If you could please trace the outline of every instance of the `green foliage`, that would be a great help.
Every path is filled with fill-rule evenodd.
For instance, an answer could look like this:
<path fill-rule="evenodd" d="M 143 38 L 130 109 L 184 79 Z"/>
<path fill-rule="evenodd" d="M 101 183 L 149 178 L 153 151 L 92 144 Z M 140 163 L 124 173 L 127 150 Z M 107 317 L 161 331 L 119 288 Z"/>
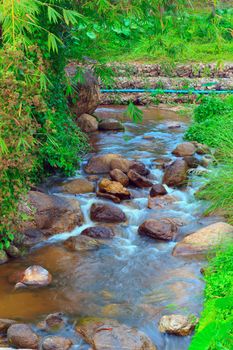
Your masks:
<path fill-rule="evenodd" d="M 39 111 L 43 110 L 44 106 L 43 100 L 40 95 L 40 85 L 35 73 L 35 68 L 33 62 L 27 60 L 22 50 L 7 45 L 1 50 L 0 67 L 0 150 L 0 215 L 1 219 L 0 224 L 0 247 L 9 245 L 9 241 L 13 239 L 12 233 L 16 230 L 17 223 L 19 219 L 18 210 L 18 201 L 26 192 L 30 184 L 30 179 L 39 164 L 36 155 L 38 144 L 35 135 L 38 129 L 38 125 L 36 121 L 32 116 L 33 111 Z M 38 53 L 37 59 L 39 63 L 41 59 Z M 36 48 L 30 47 L 31 52 Z"/>
<path fill-rule="evenodd" d="M 136 106 L 131 102 L 130 102 L 125 112 L 125 116 L 129 118 L 135 123 L 141 123 L 143 119 L 143 111 Z"/>
<path fill-rule="evenodd" d="M 222 99 L 215 97 L 206 97 L 202 100 L 200 105 L 194 110 L 194 122 L 191 126 L 187 131 L 185 137 L 189 140 L 194 140 L 208 145 L 214 147 L 219 148 L 221 152 L 227 153 L 231 152 L 231 147 L 233 147 L 233 135 L 232 131 L 233 121 L 233 100 L 232 96 Z"/>
<path fill-rule="evenodd" d="M 73 34 L 78 44 L 70 46 L 70 56 L 81 60 L 86 54 L 93 59 L 105 61 L 115 60 L 124 62 L 139 60 L 163 63 L 169 63 L 191 61 L 199 62 L 222 61 L 231 61 L 232 56 L 233 8 L 223 9 L 219 3 L 214 14 L 208 7 L 208 1 L 203 1 L 204 8 L 196 8 L 196 1 L 146 1 L 138 0 L 136 1 L 126 1 L 129 8 L 125 11 L 121 1 L 109 2 L 101 10 L 104 15 L 100 17 L 97 2 L 88 2 L 85 7 L 78 6 L 78 11 L 83 13 L 88 19 L 73 29 Z M 210 74 L 206 70 L 206 75 Z"/>
<path fill-rule="evenodd" d="M 67 4 L 64 0 L 34 1 L 29 0 L 13 1 L 5 0 L 0 5 L 0 20 L 2 39 L 0 50 L 0 203 L 0 248 L 7 248 L 24 219 L 20 214 L 19 203 L 24 197 L 32 184 L 40 179 L 46 172 L 56 170 L 69 175 L 74 173 L 82 156 L 87 149 L 87 140 L 75 123 L 68 109 L 65 92 L 69 86 L 64 72 L 67 37 L 70 31 L 70 26 L 76 24 L 78 19 L 82 20 L 82 15 L 72 9 L 73 5 L 72 1 Z"/>
<path fill-rule="evenodd" d="M 38 133 L 38 140 L 41 145 L 38 156 L 42 163 L 45 169 L 59 170 L 65 175 L 73 175 L 83 156 L 88 150 L 88 141 L 86 136 L 80 131 L 71 115 L 67 105 L 67 101 L 64 92 L 65 86 L 60 81 L 55 78 L 52 81 L 50 76 L 50 79 L 52 85 L 50 89 L 46 94 L 47 109 L 45 113 L 39 113 L 36 117 L 41 126 L 41 128 Z"/>
<path fill-rule="evenodd" d="M 215 117 L 221 117 L 221 115 L 226 114 L 231 111 L 233 111 L 233 104 L 231 105 L 227 100 L 227 103 L 222 99 L 215 97 L 206 97 L 202 99 L 202 103 L 195 109 L 194 114 L 194 118 L 195 122 L 202 122 L 209 119 L 209 120 L 214 118 Z"/>
<path fill-rule="evenodd" d="M 231 350 L 233 346 L 233 258 L 232 260 L 233 252 L 233 245 L 230 245 L 226 250 L 220 251 L 215 258 L 211 261 L 207 270 L 205 270 L 205 281 L 206 281 L 204 310 L 201 317 L 200 322 L 195 335 L 189 348 L 189 350 Z"/>

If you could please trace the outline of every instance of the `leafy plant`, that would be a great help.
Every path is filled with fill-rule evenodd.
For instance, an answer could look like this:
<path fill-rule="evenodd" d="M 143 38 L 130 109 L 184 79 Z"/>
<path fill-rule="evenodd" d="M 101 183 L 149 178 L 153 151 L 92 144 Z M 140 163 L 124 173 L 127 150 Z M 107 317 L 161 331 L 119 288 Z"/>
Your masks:
<path fill-rule="evenodd" d="M 205 281 L 206 281 L 204 310 L 201 317 L 196 333 L 188 350 L 216 350 L 223 349 L 228 350 L 232 349 L 233 341 L 233 316 L 232 312 L 233 308 L 233 245 L 231 245 L 225 250 L 220 250 L 215 258 L 211 260 L 208 269 L 205 269 Z"/>
<path fill-rule="evenodd" d="M 138 107 L 131 102 L 130 102 L 128 106 L 126 111 L 125 112 L 125 116 L 129 118 L 135 123 L 141 123 L 143 119 L 143 114 L 142 110 L 138 108 Z"/>

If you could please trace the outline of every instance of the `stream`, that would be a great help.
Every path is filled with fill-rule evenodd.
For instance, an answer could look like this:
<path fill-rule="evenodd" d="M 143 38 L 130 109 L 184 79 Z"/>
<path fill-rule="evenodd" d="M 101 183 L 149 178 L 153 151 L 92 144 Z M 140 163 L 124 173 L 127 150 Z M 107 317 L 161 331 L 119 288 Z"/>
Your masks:
<path fill-rule="evenodd" d="M 116 236 L 100 249 L 95 251 L 69 252 L 63 245 L 63 241 L 69 237 L 77 235 L 85 228 L 96 224 L 90 221 L 89 211 L 92 204 L 98 202 L 112 203 L 106 200 L 98 198 L 92 193 L 74 196 L 80 203 L 85 220 L 84 225 L 76 228 L 71 232 L 52 236 L 48 241 L 33 247 L 29 255 L 19 259 L 11 260 L 8 264 L 0 266 L 0 318 L 11 318 L 31 323 L 35 327 L 37 323 L 50 313 L 63 311 L 69 320 L 61 334 L 74 339 L 73 349 L 85 350 L 90 349 L 76 333 L 74 329 L 74 321 L 87 316 L 112 318 L 128 325 L 137 327 L 150 337 L 159 350 L 187 350 L 191 337 L 180 337 L 161 334 L 158 329 L 158 322 L 162 315 L 174 313 L 199 315 L 203 300 L 202 294 L 204 285 L 200 269 L 205 263 L 199 259 L 171 256 L 176 242 L 161 242 L 137 235 L 138 226 L 148 218 L 177 218 L 183 223 L 178 232 L 177 240 L 198 229 L 217 221 L 215 217 L 202 217 L 206 205 L 193 197 L 198 185 L 190 184 L 184 189 L 176 189 L 168 188 L 168 192 L 176 197 L 177 201 L 164 208 L 154 210 L 147 207 L 149 189 L 129 188 L 134 198 L 117 204 L 126 214 L 128 222 L 114 226 Z M 172 112 L 155 108 L 145 109 L 143 123 L 138 125 L 125 120 L 123 115 L 124 107 L 99 107 L 95 113 L 102 118 L 112 117 L 123 120 L 126 132 L 98 132 L 91 135 L 92 152 L 85 159 L 84 164 L 93 154 L 118 153 L 129 159 L 141 160 L 150 170 L 155 183 L 161 183 L 163 172 L 160 166 L 162 160 L 176 159 L 171 152 L 181 140 L 189 122 L 188 118 Z M 49 287 L 38 289 L 24 289 L 15 291 L 13 286 L 9 281 L 9 276 L 33 264 L 40 265 L 49 270 L 53 277 L 53 282 Z M 181 127 L 172 129 L 168 128 L 170 122 L 178 122 Z M 76 177 L 87 176 L 83 170 L 79 170 Z"/>

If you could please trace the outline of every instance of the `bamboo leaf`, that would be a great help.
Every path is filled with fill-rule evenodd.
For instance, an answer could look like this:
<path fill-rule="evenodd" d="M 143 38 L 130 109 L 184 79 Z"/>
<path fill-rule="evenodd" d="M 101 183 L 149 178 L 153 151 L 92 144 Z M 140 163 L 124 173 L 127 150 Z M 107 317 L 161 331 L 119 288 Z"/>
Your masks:
<path fill-rule="evenodd" d="M 48 17 L 50 22 L 53 23 L 58 23 L 58 20 L 62 17 L 58 11 L 57 11 L 53 8 L 49 6 L 48 7 Z"/>

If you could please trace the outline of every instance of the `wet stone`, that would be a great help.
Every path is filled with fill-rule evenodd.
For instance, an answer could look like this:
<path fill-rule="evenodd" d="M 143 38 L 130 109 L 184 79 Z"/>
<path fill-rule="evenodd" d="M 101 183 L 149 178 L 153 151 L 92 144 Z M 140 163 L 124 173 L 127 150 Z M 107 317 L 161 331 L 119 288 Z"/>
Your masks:
<path fill-rule="evenodd" d="M 97 222 L 116 223 L 125 222 L 127 219 L 124 213 L 121 209 L 116 206 L 107 204 L 96 203 L 91 206 L 91 208 L 90 215 L 92 220 Z"/>
<path fill-rule="evenodd" d="M 46 286 L 50 284 L 52 280 L 52 276 L 51 275 L 47 270 L 40 266 L 34 265 L 35 266 L 31 266 L 25 270 L 21 279 L 16 285 L 16 288 L 23 287 L 23 285 L 27 286 L 38 287 L 42 287 Z"/>
<path fill-rule="evenodd" d="M 147 236 L 158 240 L 163 240 L 168 241 L 173 239 L 177 231 L 177 226 L 172 222 L 166 221 L 168 220 L 163 220 L 149 219 L 139 226 L 138 231 L 139 234 L 143 236 Z"/>
<path fill-rule="evenodd" d="M 153 184 L 150 180 L 143 176 L 139 174 L 135 171 L 134 170 L 130 170 L 127 174 L 129 179 L 130 179 L 131 183 L 132 183 L 136 186 L 141 188 L 145 188 L 152 187 L 153 185 Z"/>
<path fill-rule="evenodd" d="M 169 316 L 164 316 L 160 319 L 159 324 L 159 328 L 160 332 L 165 333 L 181 336 L 186 336 L 191 334 L 195 327 L 197 323 L 197 320 L 195 316 L 194 318 L 181 315 L 167 315 Z"/>
<path fill-rule="evenodd" d="M 16 347 L 16 348 L 29 349 L 37 349 L 38 345 L 39 339 L 36 333 L 32 331 L 32 330 L 28 325 L 24 324 L 13 324 L 8 328 L 7 335 L 8 340 L 9 344 Z"/>
<path fill-rule="evenodd" d="M 102 239 L 106 239 L 113 238 L 115 234 L 114 233 L 112 229 L 108 227 L 98 226 L 95 226 L 87 228 L 81 232 L 81 236 L 82 235 L 97 239 L 99 238 Z"/>
<path fill-rule="evenodd" d="M 156 347 L 149 338 L 142 332 L 134 328 L 131 328 L 114 320 L 87 318 L 82 321 L 77 327 L 76 330 L 81 337 L 96 350 L 135 350 L 156 350 Z"/>
<path fill-rule="evenodd" d="M 97 240 L 88 236 L 80 235 L 81 236 L 72 237 L 68 238 L 64 243 L 64 245 L 68 250 L 72 251 L 76 251 L 95 250 L 100 248 L 101 247 L 101 243 Z"/>
<path fill-rule="evenodd" d="M 52 336 L 45 338 L 42 342 L 42 349 L 45 350 L 66 350 L 70 349 L 73 344 L 71 340 L 70 339 L 58 336 Z"/>

